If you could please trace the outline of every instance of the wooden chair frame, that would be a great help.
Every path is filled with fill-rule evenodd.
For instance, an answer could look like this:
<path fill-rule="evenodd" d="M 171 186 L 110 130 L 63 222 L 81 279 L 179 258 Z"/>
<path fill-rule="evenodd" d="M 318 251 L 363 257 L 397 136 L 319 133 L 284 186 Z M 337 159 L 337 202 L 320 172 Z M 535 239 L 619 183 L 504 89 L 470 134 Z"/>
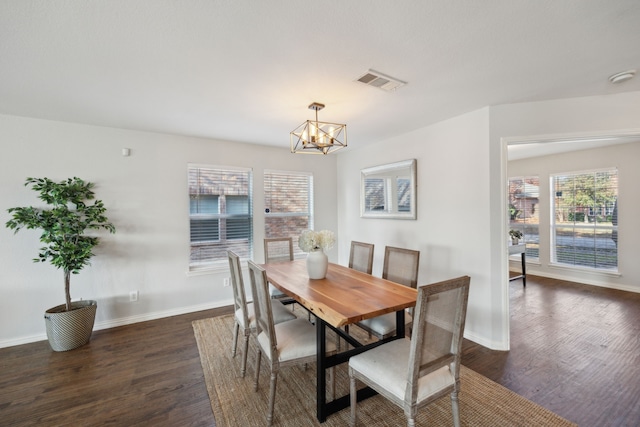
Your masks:
<path fill-rule="evenodd" d="M 269 263 L 274 262 L 274 258 L 269 256 L 270 251 L 269 248 L 272 243 L 284 242 L 288 243 L 289 253 L 289 261 L 294 261 L 293 240 L 291 237 L 279 237 L 275 238 L 264 238 L 264 251 L 265 263 Z M 283 256 L 281 260 L 285 260 Z"/>
<path fill-rule="evenodd" d="M 287 326 L 274 324 L 271 308 L 272 302 L 268 290 L 268 281 L 266 271 L 252 261 L 248 261 L 252 290 L 257 301 L 255 308 L 258 341 L 254 385 L 256 391 L 258 387 L 262 352 L 264 352 L 271 371 L 270 380 L 269 403 L 267 417 L 267 424 L 271 426 L 274 411 L 277 376 L 280 369 L 288 366 L 301 365 L 305 367 L 309 363 L 315 362 L 317 358 L 317 340 L 315 327 L 303 319 L 298 319 L 287 322 Z M 277 338 L 277 330 L 281 330 L 289 326 L 300 329 L 305 333 L 306 342 L 300 344 L 306 349 L 313 348 L 311 352 L 293 359 L 282 360 Z M 334 391 L 333 367 L 329 371 L 329 380 L 330 386 L 329 391 L 331 401 L 333 397 Z M 335 353 L 335 347 L 331 342 L 327 342 L 327 354 Z M 299 343 L 290 341 L 290 346 L 294 346 Z M 300 338 L 302 336 L 299 332 L 296 336 Z M 315 344 L 311 347 L 309 343 Z M 305 353 L 298 350 L 297 352 Z"/>
<path fill-rule="evenodd" d="M 389 246 L 385 246 L 385 251 L 382 278 L 416 289 L 419 270 L 420 251 Z M 395 335 L 395 328 L 386 333 L 381 333 L 369 326 L 374 319 L 360 322 L 356 324 L 370 334 L 381 340 Z M 412 259 L 412 267 L 408 272 L 403 269 L 397 269 L 392 261 L 395 256 L 406 256 Z M 389 325 L 395 325 L 395 313 L 383 314 L 385 323 Z M 412 313 L 411 309 L 408 313 Z"/>
<path fill-rule="evenodd" d="M 365 273 L 372 274 L 373 266 L 374 244 L 365 243 L 356 241 L 351 241 L 350 254 L 348 267 Z M 361 263 L 362 259 L 366 262 Z"/>
<path fill-rule="evenodd" d="M 264 251 L 265 263 L 269 263 L 286 260 L 290 261 L 294 261 L 293 241 L 293 237 L 278 237 L 274 238 L 264 238 Z M 270 245 L 274 243 L 280 243 L 285 242 L 285 246 L 288 245 L 288 260 L 285 255 L 274 260 L 274 257 L 270 256 Z M 270 294 L 272 298 L 279 299 L 284 304 L 294 304 L 295 300 L 281 292 L 272 286 L 270 289 Z"/>
<path fill-rule="evenodd" d="M 227 252 L 229 263 L 232 288 L 234 300 L 234 329 L 232 347 L 232 357 L 235 357 L 237 352 L 237 345 L 240 328 L 244 337 L 243 346 L 243 352 L 241 366 L 241 377 L 245 377 L 249 338 L 252 332 L 256 331 L 255 320 L 255 309 L 251 317 L 249 311 L 255 307 L 255 304 L 247 301 L 244 283 L 241 268 L 240 257 L 232 251 L 228 250 Z M 280 307 L 274 305 L 273 309 L 277 310 L 274 319 L 274 323 L 296 319 L 295 315 L 283 307 L 280 302 L 276 302 Z"/>
<path fill-rule="evenodd" d="M 414 426 L 418 409 L 424 407 L 448 394 L 451 396 L 453 420 L 456 427 L 460 427 L 459 406 L 458 401 L 460 364 L 470 282 L 469 276 L 463 276 L 458 278 L 420 287 L 415 311 L 414 326 L 410 340 L 405 338 L 387 343 L 352 358 L 349 365 L 351 414 L 350 425 L 354 427 L 357 422 L 357 381 L 363 382 L 396 405 L 403 408 L 409 427 Z M 393 352 L 386 357 L 395 357 L 396 353 L 408 354 L 408 365 L 404 396 L 399 396 L 389 390 L 387 381 L 376 382 L 353 366 L 371 366 L 370 362 L 362 364 L 364 358 L 376 358 L 384 360 L 384 352 Z M 418 401 L 421 382 L 429 381 L 429 376 L 443 378 L 448 378 L 449 385 L 441 388 Z M 438 298 L 445 298 L 443 293 L 455 292 L 456 300 L 455 311 L 438 309 L 432 306 L 438 303 Z M 438 346 L 441 351 L 434 352 L 433 335 L 437 337 L 444 336 L 449 339 Z M 450 319 L 441 318 L 441 314 L 452 314 Z M 444 329 L 447 333 L 441 334 Z"/>

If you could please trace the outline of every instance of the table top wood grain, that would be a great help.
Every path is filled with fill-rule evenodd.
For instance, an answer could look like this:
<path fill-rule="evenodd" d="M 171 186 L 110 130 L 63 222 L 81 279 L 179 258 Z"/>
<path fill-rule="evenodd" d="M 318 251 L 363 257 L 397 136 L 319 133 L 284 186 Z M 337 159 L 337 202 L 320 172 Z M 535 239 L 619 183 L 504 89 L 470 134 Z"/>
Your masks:
<path fill-rule="evenodd" d="M 271 284 L 294 299 L 308 310 L 332 326 L 339 327 L 377 316 L 415 306 L 417 297 L 417 290 L 412 288 L 333 263 L 329 263 L 328 271 L 325 279 L 309 280 L 306 268 L 306 260 L 298 260 L 264 264 L 260 266 L 266 270 L 268 279 Z"/>

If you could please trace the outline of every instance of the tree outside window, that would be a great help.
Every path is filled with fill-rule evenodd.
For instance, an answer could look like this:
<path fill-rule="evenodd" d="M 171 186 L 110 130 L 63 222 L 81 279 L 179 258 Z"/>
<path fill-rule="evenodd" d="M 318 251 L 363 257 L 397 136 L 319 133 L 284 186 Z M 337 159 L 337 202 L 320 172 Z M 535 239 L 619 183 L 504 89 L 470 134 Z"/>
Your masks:
<path fill-rule="evenodd" d="M 526 255 L 527 259 L 539 259 L 539 176 L 528 176 L 526 177 L 513 177 L 509 179 L 509 229 L 519 230 L 523 235 L 523 240 L 526 245 Z"/>
<path fill-rule="evenodd" d="M 617 270 L 617 220 L 618 174 L 616 169 L 601 170 L 551 175 L 553 192 L 552 197 L 552 204 L 554 215 L 552 219 L 552 262 L 580 267 L 607 270 Z"/>

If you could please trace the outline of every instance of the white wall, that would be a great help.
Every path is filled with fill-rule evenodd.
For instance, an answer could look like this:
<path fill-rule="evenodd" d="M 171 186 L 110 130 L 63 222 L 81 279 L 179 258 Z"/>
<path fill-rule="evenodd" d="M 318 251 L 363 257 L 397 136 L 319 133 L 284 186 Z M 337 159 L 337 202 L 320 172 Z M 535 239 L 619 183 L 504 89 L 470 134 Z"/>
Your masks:
<path fill-rule="evenodd" d="M 39 244 L 37 231 L 24 230 L 15 235 L 3 225 L 10 218 L 6 208 L 39 204 L 35 192 L 23 186 L 26 177 L 48 177 L 57 181 L 75 176 L 96 183 L 96 195 L 106 203 L 109 218 L 117 228 L 116 235 L 105 234 L 90 267 L 71 277 L 72 297 L 98 300 L 96 329 L 232 304 L 231 287 L 223 287 L 223 279 L 229 275 L 226 270 L 200 275 L 188 275 L 189 242 L 188 200 L 186 178 L 187 162 L 254 168 L 254 238 L 260 243 L 264 236 L 262 170 L 270 169 L 313 172 L 315 185 L 315 228 L 337 230 L 336 189 L 336 156 L 304 156 L 290 154 L 286 143 L 280 148 L 66 123 L 0 115 L 0 142 L 2 149 L 0 160 L 0 295 L 0 347 L 45 339 L 43 315 L 46 309 L 64 302 L 63 275 L 48 264 L 33 263 Z M 263 261 L 262 244 L 254 247 L 254 258 Z M 139 290 L 139 302 L 128 302 L 131 290 Z M 125 147 L 131 149 L 131 157 L 123 157 L 120 150 Z M 332 260 L 337 260 L 337 248 L 328 253 Z"/>
<path fill-rule="evenodd" d="M 487 347 L 505 350 L 509 348 L 508 252 L 507 245 L 506 190 L 507 174 L 506 141 L 549 135 L 568 135 L 640 129 L 640 92 L 488 107 L 388 140 L 369 148 L 339 153 L 338 163 L 339 187 L 338 201 L 340 245 L 340 261 L 346 264 L 350 239 L 375 243 L 374 274 L 380 274 L 384 245 L 402 246 L 421 250 L 420 285 L 462 274 L 471 275 L 471 290 L 465 336 Z M 359 217 L 359 169 L 411 158 L 418 159 L 418 217 L 417 221 L 365 219 Z M 627 283 L 634 283 L 631 274 Z"/>
<path fill-rule="evenodd" d="M 335 156 L 293 156 L 283 149 L 177 136 L 96 127 L 0 115 L 0 223 L 9 219 L 6 208 L 37 203 L 33 193 L 22 185 L 27 176 L 61 179 L 76 175 L 97 184 L 96 192 L 109 208 L 109 217 L 119 230 L 116 235 L 106 235 L 92 266 L 72 278 L 72 296 L 99 300 L 97 328 L 230 304 L 231 290 L 221 285 L 228 272 L 187 277 L 188 243 L 188 218 L 186 186 L 186 163 L 193 162 L 252 167 L 255 175 L 255 241 L 263 238 L 262 169 L 305 170 L 314 172 L 316 197 L 316 229 L 337 230 L 338 248 L 330 251 L 330 259 L 346 265 L 351 239 L 375 243 L 374 274 L 380 275 L 384 245 L 393 245 L 421 250 L 420 285 L 468 273 L 472 279 L 466 337 L 493 349 L 508 349 L 508 298 L 506 230 L 506 143 L 507 139 L 640 129 L 640 92 L 488 107 L 390 139 L 365 149 L 342 151 Z M 43 310 L 63 302 L 62 274 L 48 265 L 31 263 L 39 248 L 36 232 L 23 231 L 17 236 L 0 226 L 0 347 L 44 339 Z M 359 169 L 416 157 L 418 168 L 418 220 L 363 219 L 359 215 Z M 140 302 L 128 303 L 129 290 L 140 290 Z M 119 152 L 124 147 L 132 148 L 132 156 L 124 159 Z M 262 248 L 257 245 L 254 258 L 262 260 Z M 622 271 L 628 285 L 635 276 Z M 625 271 L 631 261 L 624 260 Z"/>
<path fill-rule="evenodd" d="M 345 265 L 348 261 L 350 240 L 374 243 L 374 275 L 381 275 L 385 245 L 415 249 L 421 252 L 418 284 L 426 284 L 467 274 L 472 278 L 466 332 L 467 336 L 490 347 L 499 347 L 488 332 L 494 329 L 491 311 L 496 304 L 492 290 L 494 281 L 490 276 L 490 257 L 489 198 L 490 194 L 489 171 L 488 109 L 483 109 L 384 141 L 368 148 L 343 152 L 338 157 L 338 198 L 340 249 L 340 261 Z M 360 169 L 412 158 L 417 159 L 417 220 L 401 220 L 360 218 L 359 194 Z"/>
<path fill-rule="evenodd" d="M 509 177 L 538 175 L 540 182 L 540 202 L 538 206 L 540 222 L 540 262 L 527 265 L 527 273 L 631 291 L 640 292 L 640 265 L 637 261 L 636 242 L 640 241 L 640 226 L 636 220 L 640 211 L 640 192 L 637 187 L 640 182 L 640 141 L 606 147 L 512 161 L 508 162 L 508 173 Z M 550 174 L 579 171 L 616 167 L 619 175 L 619 197 L 618 212 L 620 235 L 618 245 L 618 275 L 582 270 L 574 270 L 550 266 L 550 237 L 548 232 L 550 225 Z M 514 270 L 519 268 L 519 262 L 511 261 Z"/>

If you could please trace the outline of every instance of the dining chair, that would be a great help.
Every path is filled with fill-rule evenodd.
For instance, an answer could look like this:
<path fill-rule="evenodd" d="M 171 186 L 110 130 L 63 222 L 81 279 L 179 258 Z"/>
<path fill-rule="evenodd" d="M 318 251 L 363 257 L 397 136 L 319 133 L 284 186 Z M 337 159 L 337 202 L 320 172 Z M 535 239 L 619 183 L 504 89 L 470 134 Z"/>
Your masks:
<path fill-rule="evenodd" d="M 278 237 L 276 238 L 264 238 L 264 249 L 265 263 L 270 263 L 284 261 L 294 261 L 293 240 L 291 237 Z M 279 299 L 285 304 L 291 304 L 295 302 L 295 300 L 291 298 L 270 284 L 269 289 L 271 297 Z"/>
<path fill-rule="evenodd" d="M 410 287 L 416 288 L 419 268 L 420 251 L 415 250 L 386 246 L 385 249 L 382 278 Z M 370 334 L 375 336 L 379 339 L 384 339 L 395 334 L 396 326 L 396 313 L 388 313 L 377 317 L 360 321 L 356 324 Z M 405 323 L 411 323 L 411 310 L 405 314 Z"/>
<path fill-rule="evenodd" d="M 351 414 L 350 415 L 350 426 L 355 427 L 357 422 L 357 391 L 358 381 L 367 385 L 384 397 L 403 409 L 407 419 L 407 426 L 414 427 L 418 409 L 425 406 L 450 393 L 454 426 L 460 427 L 458 396 L 461 353 L 467 306 L 470 281 L 468 275 L 453 279 L 419 287 L 411 340 L 406 337 L 389 342 L 350 358 L 349 365 Z"/>
<path fill-rule="evenodd" d="M 351 241 L 350 254 L 348 267 L 368 274 L 372 274 L 373 266 L 374 244 L 365 243 L 356 241 Z M 337 338 L 338 351 L 340 348 L 341 343 L 339 335 Z M 349 330 L 349 325 L 345 325 L 344 329 L 348 334 Z"/>
<path fill-rule="evenodd" d="M 351 244 L 349 262 L 348 267 L 369 274 L 372 274 L 374 249 L 374 244 L 365 243 L 356 241 L 352 241 Z"/>
<path fill-rule="evenodd" d="M 248 261 L 252 290 L 257 301 L 255 308 L 256 317 L 258 352 L 257 350 L 254 387 L 258 391 L 261 356 L 263 352 L 270 368 L 270 386 L 267 419 L 267 425 L 271 425 L 273 418 L 277 378 L 279 369 L 294 365 L 304 365 L 316 361 L 317 355 L 317 345 L 316 328 L 303 318 L 275 324 L 271 308 L 273 300 L 269 295 L 266 271 L 252 261 Z M 333 391 L 335 386 L 333 378 L 333 368 L 329 369 L 329 400 L 333 399 Z M 327 340 L 326 345 L 327 354 L 333 354 L 336 350 L 335 344 Z"/>
<path fill-rule="evenodd" d="M 227 252 L 229 263 L 234 301 L 234 328 L 232 350 L 232 357 L 236 356 L 239 331 L 241 328 L 244 340 L 241 368 L 241 376 L 245 377 L 249 338 L 250 334 L 256 330 L 256 322 L 255 317 L 254 302 L 247 302 L 242 273 L 240 259 L 238 255 L 232 251 L 228 250 Z M 278 301 L 274 301 L 272 308 L 274 323 L 279 323 L 290 320 L 296 319 L 295 315 Z"/>

